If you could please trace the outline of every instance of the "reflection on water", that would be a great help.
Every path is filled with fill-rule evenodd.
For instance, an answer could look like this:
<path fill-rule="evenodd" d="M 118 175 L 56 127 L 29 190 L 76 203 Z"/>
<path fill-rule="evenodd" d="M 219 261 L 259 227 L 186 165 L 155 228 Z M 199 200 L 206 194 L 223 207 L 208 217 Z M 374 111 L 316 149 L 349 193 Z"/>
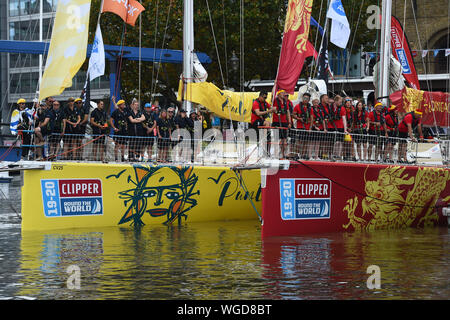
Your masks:
<path fill-rule="evenodd" d="M 20 232 L 20 222 L 9 204 L 2 200 L 0 212 L 0 298 L 24 297 L 42 299 L 400 299 L 448 299 L 450 295 L 450 284 L 448 276 L 450 258 L 449 251 L 450 237 L 447 227 L 421 230 L 378 231 L 371 233 L 334 234 L 272 239 L 261 241 L 259 221 L 210 223 L 192 223 L 179 226 L 145 226 L 139 230 L 123 227 L 52 231 L 48 232 Z M 369 275 L 366 271 L 369 265 L 378 265 L 381 270 L 381 289 L 369 290 L 365 284 Z M 67 289 L 68 276 L 67 268 L 72 265 L 79 266 L 81 274 L 80 290 Z M 17 186 L 11 185 L 9 197 L 20 197 Z"/>

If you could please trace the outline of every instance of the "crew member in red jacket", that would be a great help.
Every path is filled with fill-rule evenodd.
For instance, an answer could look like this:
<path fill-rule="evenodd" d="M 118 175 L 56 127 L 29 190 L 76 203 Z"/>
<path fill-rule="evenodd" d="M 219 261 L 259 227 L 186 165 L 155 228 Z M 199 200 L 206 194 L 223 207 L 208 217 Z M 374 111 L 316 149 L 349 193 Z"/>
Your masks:
<path fill-rule="evenodd" d="M 286 95 L 289 95 L 283 90 L 279 90 L 273 104 L 273 106 L 275 109 L 273 116 L 272 126 L 278 127 L 279 138 L 281 153 L 281 158 L 286 158 L 287 152 L 287 143 L 288 131 L 292 126 L 291 118 L 291 114 L 289 110 L 289 104 L 290 100 L 285 98 Z"/>
<path fill-rule="evenodd" d="M 296 105 L 294 108 L 292 117 L 296 120 L 296 126 L 297 130 L 295 135 L 294 146 L 294 153 L 298 154 L 301 158 L 309 160 L 309 157 L 307 152 L 309 149 L 310 141 L 309 130 L 311 126 L 311 106 L 309 102 L 311 97 L 311 95 L 307 92 L 302 95 L 302 102 Z"/>
<path fill-rule="evenodd" d="M 399 144 L 399 154 L 398 161 L 401 163 L 408 163 L 406 151 L 407 147 L 407 140 L 408 136 L 412 141 L 416 142 L 417 141 L 414 136 L 414 131 L 416 127 L 419 134 L 421 140 L 423 140 L 423 135 L 422 128 L 421 124 L 422 112 L 418 110 L 411 112 L 406 114 L 401 122 L 399 123 L 398 128 L 400 141 Z"/>

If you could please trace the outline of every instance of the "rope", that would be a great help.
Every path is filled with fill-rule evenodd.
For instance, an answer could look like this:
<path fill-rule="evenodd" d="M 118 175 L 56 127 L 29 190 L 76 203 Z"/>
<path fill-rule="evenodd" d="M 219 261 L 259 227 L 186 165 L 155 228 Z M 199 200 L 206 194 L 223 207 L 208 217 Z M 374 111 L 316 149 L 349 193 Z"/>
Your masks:
<path fill-rule="evenodd" d="M 261 223 L 261 225 L 263 221 L 261 215 L 256 208 L 256 207 L 253 201 L 250 196 L 250 194 L 247 187 L 246 186 L 244 180 L 242 176 L 242 172 L 240 170 L 234 169 L 233 170 L 234 172 L 239 181 L 241 186 L 245 192 L 248 197 L 249 200 L 259 219 L 259 220 Z M 239 170 L 239 175 L 238 173 Z"/>
<path fill-rule="evenodd" d="M 218 61 L 219 68 L 222 80 L 223 87 L 225 88 L 225 83 L 223 74 L 222 67 L 218 50 L 216 38 L 213 24 L 208 0 L 206 0 L 206 4 L 207 6 L 210 23 L 212 33 L 214 41 L 215 48 Z"/>
<path fill-rule="evenodd" d="M 101 135 L 75 148 L 69 150 L 65 152 L 61 152 L 61 153 L 50 156 L 46 157 L 48 158 L 43 158 L 44 160 L 53 159 L 51 158 L 56 158 L 59 156 L 65 155 L 75 151 L 84 147 L 105 136 L 104 134 L 102 135 Z"/>

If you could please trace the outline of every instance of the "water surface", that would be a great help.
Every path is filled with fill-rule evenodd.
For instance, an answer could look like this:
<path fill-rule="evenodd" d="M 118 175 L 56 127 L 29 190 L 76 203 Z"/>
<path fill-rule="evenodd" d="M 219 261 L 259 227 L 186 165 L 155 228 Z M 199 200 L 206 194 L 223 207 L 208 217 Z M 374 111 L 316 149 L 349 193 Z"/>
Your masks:
<path fill-rule="evenodd" d="M 448 277 L 450 261 L 450 234 L 448 228 L 413 229 L 359 233 L 326 234 L 312 236 L 280 238 L 262 241 L 258 220 L 241 222 L 233 221 L 214 223 L 190 223 L 179 226 L 145 226 L 138 230 L 127 227 L 64 230 L 41 232 L 22 232 L 20 228 L 20 187 L 17 179 L 10 184 L 2 184 L 0 195 L 0 299 L 213 299 L 450 299 L 450 281 Z M 381 289 L 367 289 L 367 267 L 377 265 L 381 272 Z M 71 273 L 67 273 L 69 266 L 78 266 L 80 273 L 80 289 L 68 289 L 68 283 Z"/>

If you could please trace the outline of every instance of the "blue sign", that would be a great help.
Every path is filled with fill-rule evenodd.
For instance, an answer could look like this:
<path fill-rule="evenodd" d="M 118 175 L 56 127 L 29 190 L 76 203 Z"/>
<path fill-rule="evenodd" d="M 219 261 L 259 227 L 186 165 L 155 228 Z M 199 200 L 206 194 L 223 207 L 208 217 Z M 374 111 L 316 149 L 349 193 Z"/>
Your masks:
<path fill-rule="evenodd" d="M 327 179 L 305 179 L 280 179 L 280 209 L 282 220 L 316 219 L 329 219 L 331 211 L 331 181 Z"/>
<path fill-rule="evenodd" d="M 396 51 L 398 59 L 401 64 L 402 68 L 402 73 L 405 74 L 411 74 L 411 69 L 405 52 L 404 49 L 397 49 L 394 51 Z"/>

